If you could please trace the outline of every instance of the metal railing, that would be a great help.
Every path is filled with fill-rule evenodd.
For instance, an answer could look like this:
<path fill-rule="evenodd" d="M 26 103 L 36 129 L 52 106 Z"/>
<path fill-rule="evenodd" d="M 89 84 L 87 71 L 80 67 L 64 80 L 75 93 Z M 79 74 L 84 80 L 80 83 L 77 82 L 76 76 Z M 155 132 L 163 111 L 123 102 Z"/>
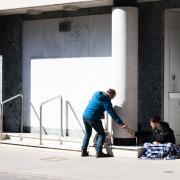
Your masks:
<path fill-rule="evenodd" d="M 85 134 L 85 131 L 77 115 L 78 114 L 76 114 L 74 109 L 69 101 L 66 101 L 66 136 L 69 136 L 69 108 L 70 108 L 72 112 L 80 127 L 83 133 Z"/>
<path fill-rule="evenodd" d="M 61 126 L 60 128 L 61 132 L 61 136 L 63 136 L 63 99 L 61 95 L 54 97 L 45 101 L 41 103 L 40 108 L 40 145 L 44 144 L 42 142 L 42 132 L 43 128 L 42 123 L 43 116 L 42 113 L 43 107 L 44 105 L 57 99 L 60 99 L 60 126 Z"/>
<path fill-rule="evenodd" d="M 32 101 L 30 104 L 34 113 L 36 117 L 39 121 L 40 124 L 40 118 L 33 104 L 32 105 Z M 43 126 L 42 124 L 42 126 L 43 130 L 46 135 L 48 135 L 47 131 L 46 130 Z"/>
<path fill-rule="evenodd" d="M 31 102 L 30 104 L 36 116 L 39 121 L 40 125 L 39 137 L 40 145 L 42 145 L 43 137 L 42 139 L 43 131 L 47 136 L 47 132 L 43 126 L 43 107 L 44 105 L 57 99 L 61 100 L 60 101 L 60 132 L 62 137 L 63 135 L 63 98 L 61 95 L 54 97 L 45 101 L 41 103 L 40 108 L 40 114 L 39 116 L 35 108 Z M 24 118 L 23 114 L 24 104 L 24 99 L 22 94 L 18 94 L 14 96 L 8 99 L 7 99 L 0 103 L 1 112 L 0 121 L 0 140 L 3 140 L 3 124 L 4 106 L 5 104 L 17 98 L 21 98 L 21 109 L 20 132 L 23 133 Z M 69 122 L 69 109 L 72 112 L 79 125 L 82 130 L 83 133 L 85 133 L 85 131 L 74 109 L 69 101 L 66 101 L 66 105 L 65 103 L 66 109 L 66 136 L 70 135 L 69 134 L 69 128 L 68 130 Z M 21 136 L 20 135 L 20 140 L 22 140 Z"/>
<path fill-rule="evenodd" d="M 23 122 L 24 124 L 23 110 L 24 106 L 23 103 L 24 105 L 23 100 L 24 102 L 23 97 L 23 95 L 22 94 L 18 94 L 10 98 L 5 100 L 2 102 L 1 103 L 1 117 L 0 124 L 1 122 L 0 133 L 0 139 L 3 140 L 3 122 L 4 108 L 4 104 L 5 104 L 15 99 L 20 97 L 21 99 L 21 117 L 20 126 L 21 124 L 20 130 L 22 134 L 23 132 Z M 21 136 L 20 139 L 21 141 Z"/>
<path fill-rule="evenodd" d="M 109 130 L 109 116 L 107 112 L 105 112 L 105 129 Z"/>

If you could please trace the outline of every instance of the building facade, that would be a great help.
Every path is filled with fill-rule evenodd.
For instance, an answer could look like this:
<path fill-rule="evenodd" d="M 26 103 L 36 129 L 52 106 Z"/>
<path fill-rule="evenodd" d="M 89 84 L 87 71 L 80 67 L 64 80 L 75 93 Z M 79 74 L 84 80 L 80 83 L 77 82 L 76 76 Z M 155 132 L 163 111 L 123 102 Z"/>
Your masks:
<path fill-rule="evenodd" d="M 66 99 L 70 102 L 80 120 L 84 107 L 94 91 L 114 87 L 119 94 L 114 102 L 117 111 L 129 125 L 132 129 L 139 130 L 146 130 L 149 126 L 149 119 L 156 115 L 162 116 L 160 117 L 169 123 L 175 132 L 177 142 L 180 143 L 180 117 L 179 113 L 180 95 L 179 53 L 178 49 L 180 41 L 180 25 L 178 21 L 180 14 L 180 2 L 177 0 L 141 0 L 137 1 L 133 0 L 66 0 L 27 1 L 21 0 L 12 2 L 7 0 L 6 3 L 3 2 L 0 8 L 0 53 L 2 57 L 2 101 L 19 94 L 23 94 L 24 98 L 24 132 L 35 131 L 38 129 L 39 123 L 36 116 L 39 112 L 39 107 L 42 102 L 57 95 L 62 95 L 65 103 Z M 4 123 L 4 131 L 16 132 L 20 130 L 21 108 L 21 102 L 18 98 L 4 105 L 4 111 L 3 115 Z M 55 101 L 44 107 L 43 124 L 50 131 L 59 131 L 59 103 Z M 109 128 L 114 130 L 114 140 L 115 144 L 131 143 L 133 140 L 125 133 L 120 131 L 118 127 L 109 123 Z M 72 134 L 79 132 L 80 128 L 74 120 L 71 121 L 69 129 L 72 129 Z M 67 129 L 66 125 L 66 113 L 64 109 L 63 114 L 64 124 L 63 129 Z M 69 113 L 69 119 L 73 119 L 73 115 Z"/>

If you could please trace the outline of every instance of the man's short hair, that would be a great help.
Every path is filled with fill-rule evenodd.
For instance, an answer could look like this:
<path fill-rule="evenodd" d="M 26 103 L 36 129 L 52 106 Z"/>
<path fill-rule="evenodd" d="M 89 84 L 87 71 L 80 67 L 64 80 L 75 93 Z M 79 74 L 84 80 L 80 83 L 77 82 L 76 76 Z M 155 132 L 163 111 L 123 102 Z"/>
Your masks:
<path fill-rule="evenodd" d="M 116 91 L 113 89 L 109 89 L 105 92 L 112 95 L 114 95 L 112 96 L 116 95 Z"/>
<path fill-rule="evenodd" d="M 158 116 L 156 116 L 152 118 L 151 117 L 150 122 L 155 123 L 161 123 L 161 118 Z"/>

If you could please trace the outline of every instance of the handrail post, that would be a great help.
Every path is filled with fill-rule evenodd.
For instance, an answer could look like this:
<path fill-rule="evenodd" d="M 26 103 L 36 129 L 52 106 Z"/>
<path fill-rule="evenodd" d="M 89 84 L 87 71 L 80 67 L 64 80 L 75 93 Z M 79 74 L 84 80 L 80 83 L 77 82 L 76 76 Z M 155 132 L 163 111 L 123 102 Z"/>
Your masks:
<path fill-rule="evenodd" d="M 40 110 L 40 145 L 42 145 L 42 105 L 41 103 Z"/>
<path fill-rule="evenodd" d="M 69 107 L 68 109 L 69 106 L 74 116 L 82 130 L 85 135 L 85 130 L 84 130 L 82 125 L 76 113 L 75 112 L 75 111 L 72 106 L 70 102 L 68 101 L 66 101 L 66 136 L 69 136 L 69 131 L 68 127 L 69 123 L 68 125 L 69 121 L 69 116 L 68 118 L 69 110 L 68 112 Z"/>
<path fill-rule="evenodd" d="M 1 106 L 0 110 L 1 108 L 1 117 L 0 118 L 1 122 L 0 123 L 1 123 L 0 132 L 1 133 L 0 136 L 0 140 L 3 140 L 3 107 L 1 102 L 0 106 Z"/>
<path fill-rule="evenodd" d="M 23 96 L 21 96 L 22 100 L 21 105 L 21 133 L 23 133 L 24 119 L 24 100 Z"/>
<path fill-rule="evenodd" d="M 60 99 L 60 126 L 61 132 L 61 136 L 63 136 L 63 100 L 61 96 Z"/>
<path fill-rule="evenodd" d="M 68 126 L 69 122 L 67 121 L 69 121 L 68 112 L 68 102 L 66 100 L 66 136 L 69 136 L 69 131 Z"/>
<path fill-rule="evenodd" d="M 33 110 L 33 112 L 34 112 L 36 117 L 39 121 L 40 123 L 40 118 L 33 104 L 32 105 L 32 101 L 30 104 Z M 47 131 L 46 130 L 43 126 L 42 124 L 42 126 L 43 130 L 46 135 L 47 135 Z"/>
<path fill-rule="evenodd" d="M 106 111 L 105 116 L 105 127 L 108 131 L 109 127 L 109 122 L 108 113 Z"/>
<path fill-rule="evenodd" d="M 21 107 L 21 113 L 20 128 L 20 132 L 23 133 L 23 126 L 24 120 L 23 113 L 24 105 L 23 100 L 24 102 L 23 95 L 22 94 L 18 94 L 8 99 L 4 100 L 1 104 L 1 133 L 0 137 L 2 141 L 3 139 L 3 121 L 4 109 L 3 105 L 4 107 L 4 103 L 5 105 L 6 103 L 11 101 L 19 97 L 21 98 L 21 104 L 22 102 Z M 22 138 L 20 135 L 20 140 L 22 140 Z"/>
<path fill-rule="evenodd" d="M 42 118 L 43 114 L 42 116 L 43 105 L 44 105 L 54 100 L 59 99 L 60 99 L 60 107 L 61 105 L 60 110 L 60 127 L 61 125 L 60 129 L 60 133 L 62 137 L 63 135 L 63 100 L 62 96 L 59 95 L 59 96 L 54 97 L 45 101 L 41 103 L 40 108 L 40 145 L 42 145 L 42 133 L 43 127 L 42 122 L 43 116 Z"/>

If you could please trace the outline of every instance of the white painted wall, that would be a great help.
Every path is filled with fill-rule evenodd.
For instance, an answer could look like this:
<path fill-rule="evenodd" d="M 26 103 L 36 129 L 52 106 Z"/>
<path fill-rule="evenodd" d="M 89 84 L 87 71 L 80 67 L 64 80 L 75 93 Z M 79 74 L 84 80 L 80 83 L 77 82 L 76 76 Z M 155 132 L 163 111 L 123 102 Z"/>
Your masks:
<path fill-rule="evenodd" d="M 117 89 L 120 82 L 118 83 L 119 78 L 115 79 L 113 78 L 118 76 L 118 71 L 117 64 L 113 61 L 111 57 L 83 57 L 79 58 L 41 59 L 32 59 L 31 64 L 31 99 L 33 103 L 36 107 L 43 101 L 51 97 L 61 94 L 64 100 L 69 100 L 82 123 L 82 116 L 83 112 L 94 92 L 100 90 L 104 91 L 110 87 Z M 50 128 L 55 128 L 60 127 L 59 118 L 59 109 L 58 100 L 53 103 L 47 104 L 43 112 L 43 116 L 44 126 Z M 79 130 L 80 128 L 73 115 L 71 111 L 69 111 L 69 130 Z M 32 124 L 36 125 L 38 120 L 32 119 Z"/>
<path fill-rule="evenodd" d="M 89 58 L 93 57 L 97 60 L 104 63 L 100 57 L 111 57 L 111 15 L 97 15 L 99 16 L 94 16 L 74 17 L 66 19 L 72 21 L 72 30 L 69 32 L 59 32 L 59 28 L 58 26 L 59 22 L 66 20 L 62 18 L 56 19 L 51 19 L 31 21 L 25 21 L 23 25 L 23 91 L 25 98 L 25 116 L 26 121 L 25 124 L 28 125 L 30 114 L 29 109 L 29 105 L 30 101 L 32 101 L 37 111 L 39 111 L 40 102 L 47 99 L 57 95 L 58 94 L 66 95 L 66 93 L 61 90 L 64 86 L 67 92 L 72 91 L 67 99 L 71 101 L 71 94 L 75 95 L 76 81 L 72 80 L 70 82 L 75 84 L 70 88 L 63 83 L 69 81 L 62 81 L 62 77 L 66 79 L 72 76 L 69 70 L 70 60 L 78 59 L 83 61 L 84 58 Z M 62 61 L 60 59 L 70 58 L 69 60 L 67 59 L 67 67 L 63 66 L 66 72 L 65 74 L 60 73 L 55 78 L 50 74 L 54 71 L 52 69 L 45 74 L 48 76 L 53 77 L 51 81 L 47 76 L 41 76 L 45 69 L 41 68 L 38 73 L 35 68 L 31 68 L 35 66 L 30 62 L 38 62 L 36 61 L 30 61 L 35 58 L 44 59 L 45 58 L 52 59 L 52 63 L 51 68 L 53 65 L 53 58 L 59 58 L 59 60 L 60 66 Z M 43 93 L 39 93 L 38 88 L 41 88 L 41 83 L 39 83 L 39 86 L 33 86 L 34 82 L 31 78 L 37 75 L 37 81 L 39 76 L 47 80 L 46 88 L 42 88 L 46 93 L 39 99 L 34 98 L 33 94 L 34 90 L 39 95 Z M 102 72 L 110 73 L 102 67 L 98 67 L 99 69 L 98 73 L 93 67 L 89 72 L 93 74 L 92 77 L 97 76 L 101 76 Z M 89 88 L 90 93 L 87 97 L 86 104 L 92 95 L 91 88 Z M 33 112 L 31 116 L 35 120 L 31 122 L 38 122 Z M 76 111 L 80 111 L 75 106 L 80 103 L 78 101 L 74 102 Z M 91 81 L 91 77 L 88 73 L 87 77 L 87 81 Z M 82 91 L 87 91 L 84 84 L 82 88 L 81 86 Z M 81 117 L 82 113 L 81 109 L 79 114 L 78 112 L 78 116 Z M 101 89 L 97 86 L 96 90 L 92 87 L 94 91 Z M 56 85 L 56 88 L 54 83 L 52 87 L 50 85 L 55 81 Z M 48 61 L 38 60 L 43 63 Z M 78 69 L 81 71 L 82 67 L 81 65 Z M 78 79 L 78 83 L 82 81 L 82 79 Z M 85 105 L 83 103 L 82 107 L 83 109 Z M 105 77 L 102 81 L 106 81 Z M 56 123 L 55 127 L 56 126 L 60 127 Z M 87 76 L 85 74 L 82 78 Z M 86 67 L 89 67 L 88 63 Z M 114 68 L 110 68 L 110 71 Z M 94 84 L 98 84 L 97 82 Z M 48 89 L 47 91 L 44 90 Z"/>
<path fill-rule="evenodd" d="M 99 90 L 105 90 L 110 87 L 116 89 L 118 93 L 117 99 L 113 100 L 114 105 L 121 107 L 121 103 L 118 98 L 122 96 L 119 90 L 121 86 L 119 62 L 114 60 L 111 55 L 111 15 L 100 15 L 77 17 L 68 18 L 72 23 L 72 28 L 71 32 L 58 32 L 58 23 L 65 19 L 52 19 L 29 21 L 25 21 L 23 25 L 23 92 L 25 96 L 25 113 L 26 125 L 29 125 L 28 121 L 31 116 L 31 124 L 34 126 L 38 126 L 38 122 L 33 112 L 30 113 L 29 103 L 32 102 L 38 112 L 41 102 L 56 95 L 61 94 L 66 99 L 70 101 L 81 121 L 82 121 L 82 114 L 93 93 Z M 123 114 L 123 117 L 127 123 L 130 121 L 133 128 L 137 126 L 137 52 L 137 44 L 130 44 L 131 41 L 138 40 L 131 33 L 132 28 L 130 22 L 129 26 L 128 37 L 130 37 L 128 41 L 128 51 L 130 54 L 127 59 L 127 94 L 126 110 L 128 111 L 129 117 L 133 117 L 131 120 L 127 119 L 128 116 Z M 43 113 L 45 118 L 43 120 L 46 127 L 56 129 L 60 127 L 59 120 L 59 106 L 57 101 L 56 101 L 44 107 L 47 108 Z M 71 113 L 70 117 L 71 121 L 70 129 L 75 130 L 80 130 L 80 129 Z"/>
<path fill-rule="evenodd" d="M 165 71 L 164 78 L 165 76 L 165 81 L 164 86 L 165 84 L 164 93 L 164 117 L 165 121 L 169 122 L 172 128 L 174 129 L 177 141 L 180 145 L 180 100 L 178 96 L 179 96 L 180 92 L 180 70 L 179 72 L 180 66 L 180 53 L 179 49 L 180 45 L 180 25 L 179 20 L 180 16 L 180 12 L 167 10 L 165 14 L 165 67 Z M 171 97 L 175 95 L 178 98 L 172 99 Z M 175 76 L 175 78 L 173 81 L 173 76 Z"/>

